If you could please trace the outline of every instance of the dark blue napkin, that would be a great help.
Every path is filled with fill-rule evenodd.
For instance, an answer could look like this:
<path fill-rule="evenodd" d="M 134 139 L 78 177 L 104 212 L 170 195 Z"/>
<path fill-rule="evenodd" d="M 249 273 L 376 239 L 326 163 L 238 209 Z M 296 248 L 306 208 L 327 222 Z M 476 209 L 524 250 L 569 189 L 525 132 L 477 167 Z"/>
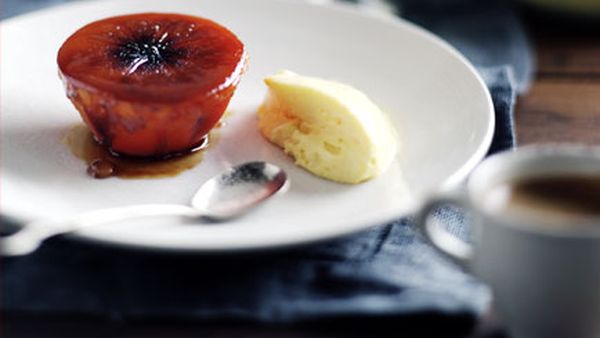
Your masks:
<path fill-rule="evenodd" d="M 428 313 L 476 318 L 488 305 L 491 296 L 487 287 L 463 272 L 422 240 L 411 225 L 410 219 L 403 219 L 345 238 L 326 243 L 282 251 L 218 256 L 172 255 L 114 249 L 56 238 L 48 241 L 40 250 L 29 256 L 17 258 L 4 258 L 1 262 L 1 310 L 41 313 L 76 313 L 108 316 L 112 318 L 165 317 L 191 319 L 237 319 L 273 323 L 294 322 L 350 316 L 371 317 L 375 316 L 396 317 Z M 486 1 L 487 7 L 471 2 L 474 7 L 466 6 L 464 1 L 436 2 L 446 9 L 419 0 L 402 2 L 402 13 L 409 19 L 428 27 L 446 38 L 465 53 L 478 67 L 491 92 L 496 112 L 496 132 L 491 153 L 515 146 L 512 112 L 517 87 L 524 88 L 530 75 L 531 65 L 529 50 L 523 31 L 511 8 L 503 2 Z M 449 209 L 438 212 L 454 232 L 466 237 L 468 230 L 460 215 Z M 3 17 L 19 12 L 31 4 L 43 1 L 23 0 L 5 0 Z M 451 2 L 459 7 L 447 7 Z"/>

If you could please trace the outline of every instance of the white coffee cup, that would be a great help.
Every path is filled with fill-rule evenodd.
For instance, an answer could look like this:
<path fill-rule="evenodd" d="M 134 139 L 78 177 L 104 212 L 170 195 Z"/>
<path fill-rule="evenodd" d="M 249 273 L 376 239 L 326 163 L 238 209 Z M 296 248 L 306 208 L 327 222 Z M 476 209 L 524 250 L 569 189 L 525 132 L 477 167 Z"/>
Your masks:
<path fill-rule="evenodd" d="M 600 176 L 600 149 L 569 146 L 551 147 L 530 147 L 493 156 L 478 166 L 467 181 L 466 190 L 452 193 L 441 193 L 427 201 L 417 218 L 417 222 L 426 238 L 440 251 L 459 263 L 468 271 L 490 285 L 494 294 L 496 308 L 501 320 L 514 338 L 600 338 L 600 218 L 594 217 L 584 218 L 564 224 L 559 219 L 526 218 L 489 208 L 490 190 L 502 183 L 553 175 L 588 175 Z M 444 205 L 460 206 L 473 215 L 472 243 L 465 242 L 451 234 L 440 224 L 430 217 L 433 210 Z"/>

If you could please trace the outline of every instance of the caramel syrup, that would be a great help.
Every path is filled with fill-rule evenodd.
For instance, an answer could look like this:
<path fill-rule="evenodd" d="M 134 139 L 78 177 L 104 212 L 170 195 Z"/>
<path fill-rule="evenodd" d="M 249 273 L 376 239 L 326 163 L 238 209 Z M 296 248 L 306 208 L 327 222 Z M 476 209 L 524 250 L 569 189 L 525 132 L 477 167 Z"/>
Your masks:
<path fill-rule="evenodd" d="M 76 124 L 69 129 L 63 140 L 70 150 L 72 154 L 86 162 L 88 166 L 87 171 L 90 176 L 100 179 L 114 176 L 131 179 L 146 178 L 162 178 L 175 176 L 184 171 L 192 168 L 201 162 L 205 151 L 211 147 L 216 141 L 218 137 L 214 130 L 207 136 L 202 144 L 191 151 L 187 153 L 165 159 L 145 158 L 138 158 L 118 155 L 111 153 L 107 147 L 101 145 L 94 140 L 92 134 L 86 126 L 82 124 Z"/>

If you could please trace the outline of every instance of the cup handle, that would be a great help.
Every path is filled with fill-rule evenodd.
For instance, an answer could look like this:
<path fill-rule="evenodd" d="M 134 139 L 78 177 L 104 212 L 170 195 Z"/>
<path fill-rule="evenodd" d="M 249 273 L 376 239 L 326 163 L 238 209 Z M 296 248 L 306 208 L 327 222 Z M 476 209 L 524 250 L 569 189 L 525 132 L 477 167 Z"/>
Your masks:
<path fill-rule="evenodd" d="M 457 237 L 444 228 L 438 223 L 431 222 L 431 215 L 434 210 L 442 206 L 453 205 L 465 209 L 469 209 L 469 204 L 464 194 L 457 192 L 446 192 L 427 200 L 416 216 L 416 223 L 420 231 L 424 236 L 434 247 L 465 269 L 468 269 L 473 255 L 473 248 L 471 245 Z"/>

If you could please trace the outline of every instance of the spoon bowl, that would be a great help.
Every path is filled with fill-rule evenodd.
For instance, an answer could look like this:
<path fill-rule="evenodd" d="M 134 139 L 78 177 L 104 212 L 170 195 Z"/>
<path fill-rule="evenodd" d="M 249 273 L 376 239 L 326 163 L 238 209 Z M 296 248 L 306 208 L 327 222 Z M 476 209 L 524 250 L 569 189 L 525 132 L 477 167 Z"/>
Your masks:
<path fill-rule="evenodd" d="M 233 167 L 205 182 L 196 193 L 193 198 L 191 204 L 193 208 L 199 211 L 202 217 L 217 221 L 223 221 L 244 214 L 276 193 L 285 191 L 289 183 L 286 173 L 277 166 L 263 162 L 249 162 L 239 166 Z"/>

